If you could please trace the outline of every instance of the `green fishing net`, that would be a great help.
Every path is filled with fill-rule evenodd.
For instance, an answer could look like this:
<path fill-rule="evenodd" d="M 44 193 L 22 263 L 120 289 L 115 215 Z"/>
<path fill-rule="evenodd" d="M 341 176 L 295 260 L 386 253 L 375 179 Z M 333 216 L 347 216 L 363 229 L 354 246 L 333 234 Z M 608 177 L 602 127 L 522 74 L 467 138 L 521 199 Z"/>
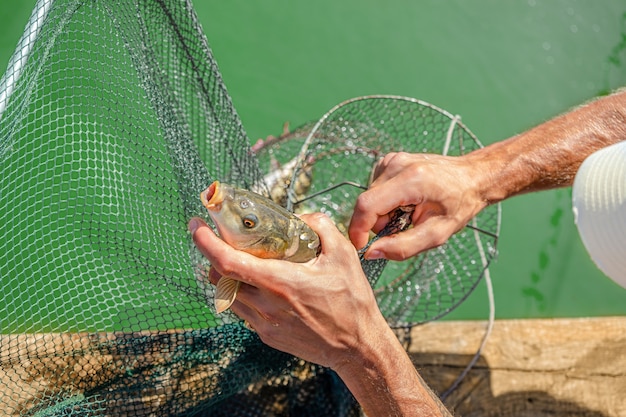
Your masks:
<path fill-rule="evenodd" d="M 39 0 L 0 84 L 0 288 L 0 414 L 20 416 L 158 415 L 269 416 L 350 416 L 360 414 L 353 397 L 334 373 L 267 347 L 231 313 L 213 314 L 212 287 L 206 283 L 207 262 L 194 247 L 186 225 L 193 215 L 208 218 L 198 196 L 215 179 L 265 194 L 296 211 L 325 211 L 344 232 L 357 194 L 367 185 L 373 164 L 386 152 L 399 150 L 459 155 L 481 146 L 459 119 L 427 103 L 399 97 L 367 97 L 340 104 L 318 121 L 251 145 L 229 97 L 190 1 L 162 0 L 139 1 Z M 492 206 L 443 246 L 402 263 L 364 262 L 363 267 L 374 288 L 382 310 L 392 327 L 407 327 L 439 317 L 461 302 L 476 285 L 495 253 L 500 218 L 498 206 Z"/>

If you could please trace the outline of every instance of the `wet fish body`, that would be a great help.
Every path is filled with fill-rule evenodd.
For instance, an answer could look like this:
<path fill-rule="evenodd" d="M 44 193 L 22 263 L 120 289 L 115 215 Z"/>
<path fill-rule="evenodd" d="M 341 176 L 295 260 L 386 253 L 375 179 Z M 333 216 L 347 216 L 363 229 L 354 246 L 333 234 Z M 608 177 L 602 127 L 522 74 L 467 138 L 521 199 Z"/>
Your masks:
<path fill-rule="evenodd" d="M 217 227 L 220 237 L 233 247 L 261 258 L 281 259 L 296 262 L 305 262 L 317 256 L 320 248 L 319 237 L 307 224 L 292 213 L 262 195 L 215 181 L 200 196 L 202 202 Z M 235 299 L 240 282 L 223 276 L 218 283 L 215 294 L 215 308 L 219 314 L 231 306 Z"/>

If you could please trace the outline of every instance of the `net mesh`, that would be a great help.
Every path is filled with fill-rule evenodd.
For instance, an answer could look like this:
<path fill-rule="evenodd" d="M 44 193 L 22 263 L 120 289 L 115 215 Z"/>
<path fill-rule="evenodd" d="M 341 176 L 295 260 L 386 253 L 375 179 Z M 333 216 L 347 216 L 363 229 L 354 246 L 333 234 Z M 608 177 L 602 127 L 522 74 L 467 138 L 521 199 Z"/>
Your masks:
<path fill-rule="evenodd" d="M 411 98 L 392 96 L 366 96 L 348 100 L 334 107 L 317 122 L 256 143 L 253 147 L 266 174 L 264 183 L 276 201 L 283 202 L 297 212 L 326 212 L 346 235 L 354 204 L 358 195 L 369 184 L 374 166 L 388 152 L 428 153 L 459 156 L 483 146 L 459 118 L 431 104 Z M 405 327 L 436 319 L 450 311 L 466 298 L 481 278 L 491 259 L 495 256 L 500 220 L 500 206 L 494 204 L 482 211 L 464 229 L 452 236 L 446 244 L 402 262 L 362 261 L 363 268 L 374 289 L 381 310 L 392 327 Z"/>
<path fill-rule="evenodd" d="M 460 154 L 481 145 L 457 119 L 439 109 L 416 100 L 388 97 L 359 99 L 340 105 L 321 120 L 251 146 L 223 84 L 214 59 L 189 1 L 61 1 L 39 0 L 0 86 L 0 287 L 4 301 L 0 307 L 0 403 L 6 415 L 55 416 L 121 415 L 350 416 L 360 413 L 351 395 L 334 373 L 267 347 L 232 314 L 213 315 L 212 287 L 205 284 L 207 261 L 196 251 L 186 226 L 193 215 L 208 218 L 198 196 L 215 179 L 265 194 L 298 211 L 326 211 L 344 231 L 359 188 L 340 184 L 347 181 L 366 186 L 373 162 L 384 152 L 401 150 L 434 152 Z M 392 326 L 409 326 L 441 316 L 460 302 L 474 288 L 495 252 L 500 208 L 493 206 L 444 246 L 411 261 L 386 265 L 383 261 L 362 265 L 376 290 L 382 310 Z"/>

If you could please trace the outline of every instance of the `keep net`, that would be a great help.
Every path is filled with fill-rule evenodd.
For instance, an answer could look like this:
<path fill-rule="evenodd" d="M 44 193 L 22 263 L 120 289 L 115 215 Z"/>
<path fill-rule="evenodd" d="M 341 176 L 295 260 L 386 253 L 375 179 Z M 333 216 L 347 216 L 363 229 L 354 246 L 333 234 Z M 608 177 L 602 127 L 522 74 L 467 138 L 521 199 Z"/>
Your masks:
<path fill-rule="evenodd" d="M 0 85 L 0 290 L 3 295 L 0 317 L 0 414 L 21 416 L 156 415 L 269 416 L 351 416 L 360 413 L 351 395 L 334 373 L 267 347 L 232 314 L 213 315 L 212 288 L 204 283 L 207 263 L 193 245 L 186 226 L 192 216 L 208 217 L 199 200 L 199 193 L 215 179 L 269 195 L 282 187 L 285 196 L 277 198 L 297 211 L 326 210 L 343 229 L 359 188 L 336 185 L 348 181 L 366 186 L 373 162 L 385 151 L 442 152 L 444 142 L 450 155 L 461 154 L 481 145 L 459 121 L 432 105 L 404 98 L 382 97 L 344 103 L 321 120 L 263 142 L 253 149 L 228 95 L 190 1 L 39 0 Z M 363 265 L 391 326 L 406 327 L 437 318 L 461 302 L 474 287 L 495 253 L 500 209 L 495 206 L 446 245 L 407 263 Z M 301 174 L 310 177 L 310 184 L 298 191 Z M 275 183 L 276 172 L 289 172 Z"/>

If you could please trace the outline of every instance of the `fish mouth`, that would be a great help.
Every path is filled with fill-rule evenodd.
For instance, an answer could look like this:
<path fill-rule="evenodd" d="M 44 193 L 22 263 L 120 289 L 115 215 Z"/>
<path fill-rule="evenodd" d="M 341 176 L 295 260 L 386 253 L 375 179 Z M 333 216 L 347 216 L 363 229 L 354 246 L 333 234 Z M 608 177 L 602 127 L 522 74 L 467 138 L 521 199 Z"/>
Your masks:
<path fill-rule="evenodd" d="M 210 211 L 219 212 L 221 209 L 222 204 L 224 200 L 224 194 L 220 185 L 219 181 L 214 181 L 209 187 L 200 194 L 200 198 L 204 206 Z"/>

